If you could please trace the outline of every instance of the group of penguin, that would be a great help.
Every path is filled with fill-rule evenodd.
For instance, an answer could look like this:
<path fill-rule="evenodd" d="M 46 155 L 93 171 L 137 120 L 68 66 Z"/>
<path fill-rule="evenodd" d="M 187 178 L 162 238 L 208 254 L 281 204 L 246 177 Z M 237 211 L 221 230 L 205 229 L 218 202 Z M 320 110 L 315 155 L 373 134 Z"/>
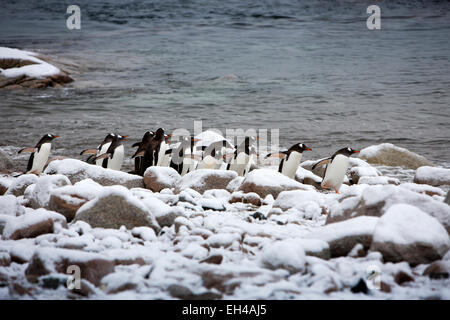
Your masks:
<path fill-rule="evenodd" d="M 168 166 L 173 168 L 182 176 L 197 169 L 219 169 L 235 171 L 239 176 L 244 176 L 249 172 L 255 156 L 259 156 L 255 145 L 258 139 L 252 136 L 246 136 L 241 144 L 233 146 L 225 139 L 213 142 L 208 145 L 195 146 L 200 140 L 193 137 L 183 137 L 179 143 L 171 146 L 170 141 L 171 135 L 165 134 L 164 129 L 160 128 L 155 131 L 146 131 L 140 142 L 132 144 L 137 149 L 132 157 L 135 161 L 134 169 L 131 173 L 143 176 L 148 167 L 155 166 Z M 97 148 L 83 150 L 79 155 L 88 155 L 86 162 L 109 169 L 120 170 L 125 156 L 123 142 L 128 137 L 113 133 L 109 133 Z M 349 147 L 345 147 L 335 152 L 331 157 L 318 161 L 311 169 L 326 165 L 325 171 L 321 185 L 323 189 L 330 189 L 338 193 L 348 169 L 350 156 L 360 152 Z M 281 159 L 278 171 L 289 178 L 294 179 L 297 170 L 301 162 L 303 151 L 312 151 L 308 146 L 302 143 L 296 143 L 287 150 L 268 154 L 264 158 L 275 157 Z M 60 136 L 46 134 L 39 141 L 34 148 L 23 148 L 18 153 L 31 152 L 27 168 L 27 173 L 41 174 L 49 158 L 52 141 Z"/>

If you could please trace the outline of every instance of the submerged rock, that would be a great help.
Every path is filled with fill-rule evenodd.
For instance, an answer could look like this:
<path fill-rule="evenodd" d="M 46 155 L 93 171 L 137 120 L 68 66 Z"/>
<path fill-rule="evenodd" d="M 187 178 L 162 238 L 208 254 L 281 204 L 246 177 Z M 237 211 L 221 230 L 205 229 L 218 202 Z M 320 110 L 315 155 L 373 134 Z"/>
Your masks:
<path fill-rule="evenodd" d="M 442 225 L 434 218 L 417 208 L 407 204 L 398 204 L 392 206 L 380 219 L 375 228 L 371 250 L 381 252 L 385 261 L 396 262 L 405 261 L 414 266 L 420 264 L 426 264 L 442 258 L 450 248 L 450 237 Z"/>
<path fill-rule="evenodd" d="M 412 169 L 416 169 L 422 166 L 432 166 L 433 164 L 423 156 L 419 155 L 408 150 L 404 148 L 399 147 L 389 143 L 382 143 L 384 144 L 375 145 L 365 148 L 360 151 L 359 158 L 363 159 L 372 164 L 391 166 L 400 166 L 404 168 Z"/>
<path fill-rule="evenodd" d="M 450 169 L 430 167 L 431 166 L 422 166 L 417 169 L 414 178 L 415 183 L 431 185 L 431 186 L 450 185 Z"/>
<path fill-rule="evenodd" d="M 312 186 L 302 184 L 294 180 L 289 178 L 282 174 L 274 170 L 266 169 L 257 169 L 248 173 L 239 189 L 245 193 L 250 193 L 252 192 L 258 194 L 261 198 L 265 198 L 269 194 L 276 198 L 281 192 L 291 190 L 315 190 Z"/>
<path fill-rule="evenodd" d="M 143 177 L 126 173 L 125 172 L 109 169 L 94 165 L 74 159 L 65 159 L 63 160 L 55 160 L 51 162 L 45 170 L 44 173 L 51 175 L 54 174 L 61 174 L 66 176 L 71 182 L 73 184 L 86 179 L 91 179 L 101 185 L 106 186 L 120 185 L 129 188 L 145 187 Z"/>
<path fill-rule="evenodd" d="M 85 221 L 92 227 L 111 228 L 118 229 L 123 225 L 128 229 L 132 229 L 135 227 L 144 226 L 151 227 L 157 234 L 161 229 L 153 214 L 148 210 L 146 206 L 142 203 L 125 188 L 120 186 L 106 188 L 97 197 L 81 206 L 77 212 L 74 221 Z"/>

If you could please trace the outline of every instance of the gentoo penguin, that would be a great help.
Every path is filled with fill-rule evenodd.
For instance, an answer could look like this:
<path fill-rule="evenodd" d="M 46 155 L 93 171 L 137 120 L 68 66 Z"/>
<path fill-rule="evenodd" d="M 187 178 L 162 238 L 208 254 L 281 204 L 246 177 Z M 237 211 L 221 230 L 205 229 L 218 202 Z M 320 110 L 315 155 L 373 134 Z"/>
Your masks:
<path fill-rule="evenodd" d="M 134 147 L 138 147 L 137 152 L 136 150 L 135 154 L 131 157 L 135 159 L 135 169 L 133 173 L 137 174 L 141 174 L 142 170 L 143 162 L 143 158 L 145 151 L 145 146 L 149 143 L 150 139 L 154 136 L 154 132 L 152 131 L 146 131 L 144 135 L 140 142 L 135 143 L 131 146 Z"/>
<path fill-rule="evenodd" d="M 164 129 L 158 128 L 153 136 L 149 136 L 145 141 L 143 141 L 136 152 L 132 157 L 142 156 L 141 164 L 139 170 L 138 174 L 144 175 L 146 169 L 151 166 L 155 166 L 158 162 L 159 153 L 161 144 L 165 139 Z"/>
<path fill-rule="evenodd" d="M 42 173 L 44 167 L 48 160 L 50 154 L 51 146 L 51 141 L 59 136 L 51 134 L 45 134 L 39 141 L 34 148 L 25 148 L 18 151 L 19 154 L 26 152 L 31 152 L 27 167 L 27 173 L 31 173 L 38 174 Z"/>
<path fill-rule="evenodd" d="M 103 160 L 95 160 L 95 158 L 105 153 L 108 149 L 115 135 L 114 133 L 109 133 L 105 138 L 101 144 L 96 148 L 98 149 L 88 149 L 84 150 L 79 154 L 82 155 L 91 155 L 87 158 L 86 162 L 91 163 L 89 164 L 94 164 L 94 163 L 99 166 L 102 166 Z"/>
<path fill-rule="evenodd" d="M 196 147 L 204 150 L 201 161 L 197 164 L 197 169 L 219 169 L 223 161 L 223 154 L 224 156 L 227 148 L 234 148 L 227 140 L 217 141 L 212 143 L 208 146 Z"/>
<path fill-rule="evenodd" d="M 256 150 L 253 145 L 259 138 L 251 137 L 247 136 L 242 143 L 238 146 L 236 146 L 236 149 L 231 160 L 227 166 L 227 170 L 232 170 L 236 172 L 240 176 L 244 176 L 249 171 L 251 163 L 253 156 L 256 152 Z"/>
<path fill-rule="evenodd" d="M 166 152 L 169 148 L 171 134 L 164 136 L 164 140 L 161 142 L 159 151 L 158 156 L 157 166 L 168 166 L 170 161 L 170 155 L 168 154 L 166 154 Z"/>
<path fill-rule="evenodd" d="M 312 169 L 327 164 L 324 176 L 321 184 L 322 188 L 327 189 L 333 189 L 337 193 L 339 193 L 339 190 L 343 182 L 349 163 L 349 158 L 353 153 L 358 153 L 360 152 L 351 148 L 347 147 L 339 150 L 331 157 L 320 161 L 313 166 Z"/>
<path fill-rule="evenodd" d="M 166 154 L 171 153 L 172 157 L 170 163 L 170 167 L 174 168 L 182 177 L 187 173 L 195 170 L 195 160 L 193 159 L 195 156 L 193 151 L 195 142 L 200 141 L 200 140 L 193 137 L 183 137 L 181 142 L 178 147 L 174 149 L 170 149 L 166 151 Z"/>
<path fill-rule="evenodd" d="M 95 158 L 95 160 L 103 160 L 102 167 L 115 170 L 120 170 L 123 163 L 124 155 L 124 147 L 121 141 L 125 141 L 128 136 L 123 136 L 115 134 L 112 141 L 110 145 L 105 153 Z"/>
<path fill-rule="evenodd" d="M 302 158 L 303 151 L 312 151 L 309 147 L 302 143 L 297 143 L 290 147 L 287 151 L 283 151 L 273 154 L 269 154 L 265 157 L 279 156 L 278 157 L 282 158 L 281 162 L 280 162 L 278 171 L 283 174 L 292 179 L 295 179 L 295 175 Z"/>

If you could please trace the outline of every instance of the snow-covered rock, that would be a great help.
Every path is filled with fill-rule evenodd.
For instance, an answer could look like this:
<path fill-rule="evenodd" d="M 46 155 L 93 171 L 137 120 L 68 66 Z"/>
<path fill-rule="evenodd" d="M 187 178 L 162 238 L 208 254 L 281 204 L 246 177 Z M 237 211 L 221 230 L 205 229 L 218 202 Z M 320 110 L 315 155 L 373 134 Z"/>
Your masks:
<path fill-rule="evenodd" d="M 444 227 L 434 218 L 417 208 L 407 204 L 397 204 L 390 207 L 384 215 L 379 220 L 375 228 L 371 250 L 381 252 L 385 261 L 390 261 L 395 262 L 406 261 L 412 265 L 425 264 L 442 258 L 450 248 L 450 238 Z"/>
<path fill-rule="evenodd" d="M 76 183 L 73 185 L 66 186 L 52 190 L 47 207 L 50 210 L 55 211 L 65 216 L 68 222 L 72 221 L 78 209 L 86 202 L 95 198 L 102 190 L 102 186 L 90 179 L 86 179 Z"/>
<path fill-rule="evenodd" d="M 360 242 L 366 250 L 370 247 L 374 230 L 379 218 L 362 216 L 344 221 L 330 224 L 325 226 L 319 230 L 311 232 L 304 237 L 308 239 L 318 239 L 327 242 L 330 248 L 331 257 L 345 256 L 350 253 L 353 248 Z"/>
<path fill-rule="evenodd" d="M 414 178 L 415 183 L 431 185 L 431 186 L 450 185 L 450 169 L 432 167 L 430 166 L 422 166 L 417 169 Z"/>
<path fill-rule="evenodd" d="M 32 88 L 57 87 L 73 81 L 73 79 L 69 77 L 67 73 L 63 71 L 51 64 L 38 57 L 37 53 L 10 48 L 4 47 L 0 47 L 0 88 L 14 89 L 28 87 Z"/>
<path fill-rule="evenodd" d="M 141 226 L 147 226 L 152 228 L 157 233 L 161 229 L 156 219 L 146 206 L 127 189 L 121 186 L 111 186 L 103 189 L 101 193 L 95 198 L 89 201 L 79 208 L 76 214 L 74 221 L 86 221 L 90 226 L 95 227 L 119 229 L 123 225 L 128 229 Z"/>
<path fill-rule="evenodd" d="M 27 212 L 19 217 L 14 217 L 7 222 L 3 230 L 3 238 L 14 240 L 25 238 L 34 238 L 42 234 L 53 233 L 55 222 L 65 225 L 66 221 L 65 217 L 57 213 L 40 208 L 36 210 L 27 208 Z"/>
<path fill-rule="evenodd" d="M 432 263 L 424 270 L 423 275 L 428 277 L 432 279 L 445 279 L 449 278 L 450 274 L 450 261 L 442 260 L 438 261 L 436 261 Z"/>
<path fill-rule="evenodd" d="M 397 185 L 401 184 L 399 179 L 385 176 L 361 176 L 358 180 L 358 184 L 378 185 L 385 185 L 390 184 Z"/>
<path fill-rule="evenodd" d="M 422 194 L 425 194 L 429 196 L 438 196 L 445 197 L 445 192 L 440 188 L 422 184 L 410 183 L 403 183 L 399 185 L 401 186 L 399 187 Z"/>
<path fill-rule="evenodd" d="M 406 168 L 412 169 L 416 169 L 422 166 L 432 166 L 433 164 L 423 156 L 419 155 L 401 147 L 399 147 L 389 143 L 382 143 L 382 144 L 370 146 L 361 150 L 359 156 L 359 158 L 363 159 L 372 164 L 384 165 L 389 166 L 400 166 Z"/>
<path fill-rule="evenodd" d="M 6 195 L 4 196 L 0 196 L 0 215 L 4 215 L 19 216 L 25 213 L 25 209 L 21 204 L 18 198 L 17 198 L 12 195 Z"/>
<path fill-rule="evenodd" d="M 144 181 L 142 177 L 124 172 L 110 169 L 106 169 L 100 166 L 92 165 L 82 161 L 74 159 L 66 159 L 62 160 L 56 160 L 51 162 L 45 170 L 44 173 L 51 175 L 52 174 L 62 174 L 69 178 L 72 184 L 88 178 L 103 186 L 121 185 L 128 188 L 144 187 Z"/>
<path fill-rule="evenodd" d="M 298 239 L 299 244 L 302 246 L 307 256 L 314 256 L 323 259 L 327 260 L 331 258 L 330 248 L 327 242 L 319 239 Z"/>
<path fill-rule="evenodd" d="M 106 275 L 114 271 L 115 263 L 111 259 L 100 254 L 67 249 L 51 248 L 38 248 L 34 254 L 25 272 L 27 280 L 33 283 L 37 282 L 39 277 L 50 274 L 55 273 L 67 274 L 69 266 L 76 266 L 80 268 L 82 278 L 97 286 L 99 285 L 102 278 Z"/>
<path fill-rule="evenodd" d="M 30 185 L 37 183 L 38 179 L 37 175 L 31 174 L 23 174 L 13 180 L 10 185 L 6 193 L 4 194 L 10 194 L 15 196 L 19 196 L 23 195 L 27 187 Z"/>
<path fill-rule="evenodd" d="M 175 190 L 175 193 L 178 193 L 188 188 L 192 189 L 200 193 L 202 193 L 210 189 L 225 189 L 230 182 L 237 177 L 237 173 L 233 171 L 223 170 L 200 169 L 190 172 L 184 176 L 183 176 L 179 184 Z"/>
<path fill-rule="evenodd" d="M 167 188 L 171 189 L 176 187 L 180 181 L 181 177 L 178 172 L 174 169 L 170 167 L 152 166 L 147 169 L 144 174 L 144 179 L 145 187 L 155 192 L 159 192 L 164 189 Z"/>
<path fill-rule="evenodd" d="M 175 219 L 179 216 L 182 216 L 184 212 L 179 208 L 170 206 L 165 203 L 147 190 L 147 192 L 143 192 L 143 190 L 136 189 L 132 189 L 131 192 L 151 213 L 156 219 L 159 225 L 162 227 L 166 226 L 169 227 L 174 224 Z"/>
<path fill-rule="evenodd" d="M 288 239 L 275 242 L 266 247 L 262 253 L 260 262 L 263 267 L 273 270 L 280 269 L 284 269 L 292 273 L 303 272 L 305 269 L 305 252 L 302 246 L 299 242 L 294 239 Z"/>
<path fill-rule="evenodd" d="M 282 174 L 274 170 L 268 169 L 257 169 L 248 173 L 239 189 L 245 193 L 249 193 L 252 192 L 257 193 L 260 197 L 264 198 L 270 194 L 275 198 L 283 191 L 294 190 L 314 190 L 314 187 L 307 185 L 302 184 L 294 180 L 289 178 Z"/>
<path fill-rule="evenodd" d="M 54 175 L 44 175 L 39 177 L 38 181 L 34 184 L 28 186 L 24 193 L 24 198 L 26 202 L 26 205 L 32 208 L 40 208 L 47 207 L 49 202 L 50 196 L 53 190 L 71 184 L 69 180 L 66 176 L 59 174 Z"/>
<path fill-rule="evenodd" d="M 348 173 L 353 182 L 353 183 L 357 184 L 359 181 L 361 177 L 376 177 L 381 176 L 381 174 L 376 168 L 372 167 L 362 166 L 364 167 L 355 166 L 350 169 Z"/>
<path fill-rule="evenodd" d="M 351 196 L 342 198 L 341 202 L 331 207 L 326 223 L 329 224 L 363 215 L 368 216 L 382 216 L 392 205 L 397 204 L 404 203 L 412 205 L 418 208 L 439 220 L 450 233 L 450 207 L 442 202 L 427 195 L 411 191 L 404 187 L 389 185 L 366 186 L 360 195 Z"/>
<path fill-rule="evenodd" d="M 319 188 L 322 181 L 322 178 L 318 176 L 309 170 L 306 169 L 300 166 L 299 166 L 296 172 L 295 176 L 295 180 L 303 184 L 309 185 L 313 185 L 314 187 Z"/>
<path fill-rule="evenodd" d="M 231 200 L 230 198 L 229 203 L 240 203 L 251 204 L 255 206 L 261 206 L 262 202 L 262 200 L 258 194 L 254 193 L 233 192 L 231 195 Z"/>
<path fill-rule="evenodd" d="M 232 192 L 237 191 L 242 184 L 245 179 L 243 176 L 237 176 L 237 177 L 230 181 L 228 185 L 226 186 L 226 190 L 232 193 Z"/>

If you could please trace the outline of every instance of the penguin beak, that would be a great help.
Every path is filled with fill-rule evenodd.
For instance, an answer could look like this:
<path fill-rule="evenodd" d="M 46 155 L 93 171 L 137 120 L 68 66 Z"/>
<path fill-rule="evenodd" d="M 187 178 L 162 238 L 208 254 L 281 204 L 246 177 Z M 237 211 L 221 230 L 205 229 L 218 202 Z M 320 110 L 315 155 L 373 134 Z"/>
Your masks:
<path fill-rule="evenodd" d="M 193 138 L 192 141 L 194 142 L 198 142 L 202 140 L 203 139 Z"/>
<path fill-rule="evenodd" d="M 306 146 L 305 151 L 312 151 L 312 149 L 308 147 L 307 148 Z"/>
<path fill-rule="evenodd" d="M 361 151 L 355 150 L 353 150 L 353 153 L 359 153 Z"/>
<path fill-rule="evenodd" d="M 256 138 L 256 141 L 259 141 L 260 139 L 260 137 L 258 135 Z"/>
<path fill-rule="evenodd" d="M 128 135 L 124 135 L 123 137 L 122 135 L 122 140 L 124 140 L 125 142 L 126 138 L 128 138 Z"/>
<path fill-rule="evenodd" d="M 59 138 L 61 136 L 55 135 L 53 136 L 54 140 L 55 138 Z"/>

